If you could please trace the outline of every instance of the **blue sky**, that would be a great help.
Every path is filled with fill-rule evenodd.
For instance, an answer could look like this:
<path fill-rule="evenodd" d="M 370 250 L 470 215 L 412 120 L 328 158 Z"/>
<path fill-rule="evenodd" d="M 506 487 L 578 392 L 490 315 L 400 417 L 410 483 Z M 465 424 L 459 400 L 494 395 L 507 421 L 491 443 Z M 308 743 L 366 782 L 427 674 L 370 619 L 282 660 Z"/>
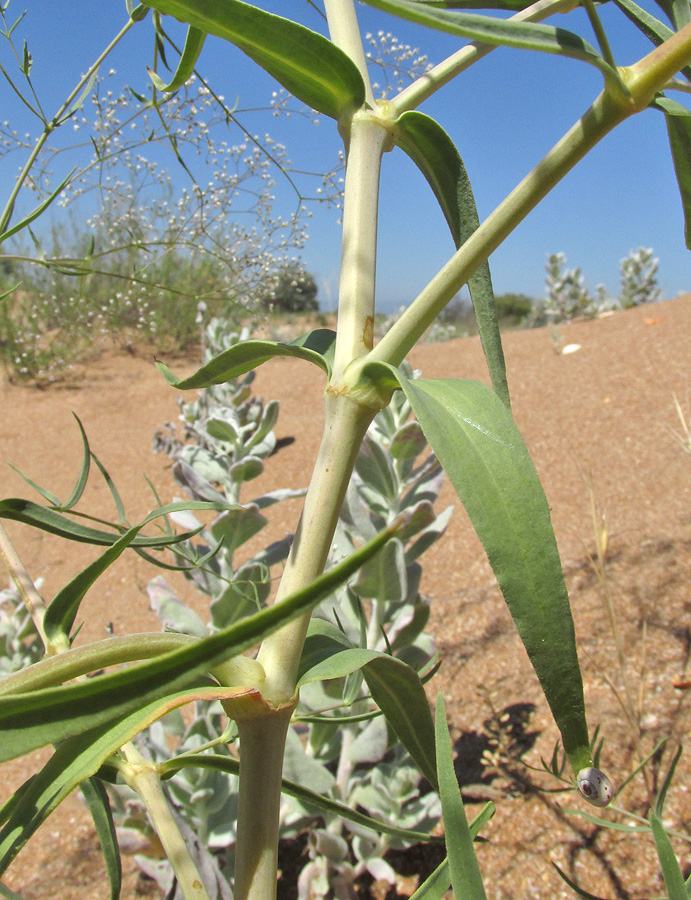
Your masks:
<path fill-rule="evenodd" d="M 663 116 L 651 110 L 630 119 L 604 140 L 519 227 L 490 260 L 496 292 L 517 291 L 540 297 L 544 291 L 544 265 L 548 252 L 564 251 L 570 266 L 580 266 L 591 290 L 603 282 L 611 292 L 617 293 L 619 260 L 640 245 L 653 247 L 660 260 L 659 281 L 665 298 L 691 289 L 691 255 L 684 245 L 683 219 Z M 581 114 L 601 89 L 601 75 L 592 67 L 576 61 L 499 48 L 421 108 L 439 120 L 457 144 L 471 178 L 481 218 L 485 217 L 538 161 Z M 385 157 L 381 200 L 378 283 L 379 308 L 385 310 L 409 303 L 454 250 L 446 224 L 424 179 L 400 150 Z M 16 16 L 28 5 L 28 13 L 18 33 L 27 40 L 34 59 L 33 78 L 47 109 L 55 107 L 125 19 L 124 0 L 32 0 L 12 0 L 9 12 Z M 213 37 L 208 40 L 198 66 L 217 90 L 243 107 L 265 104 L 275 85 L 236 49 Z M 247 115 L 247 127 L 283 140 L 295 167 L 311 170 L 334 158 L 340 144 L 333 122 L 323 118 L 319 125 Z M 340 251 L 340 230 L 336 212 L 316 209 L 303 259 L 318 280 L 323 308 L 335 302 Z M 363 31 L 389 31 L 438 62 L 459 46 L 458 39 L 423 29 L 360 5 L 358 13 Z M 143 89 L 148 83 L 145 67 L 151 60 L 152 30 L 148 20 L 136 27 L 108 64 L 117 70 L 115 83 Z M 651 48 L 610 2 L 600 8 L 618 64 L 631 64 Z M 323 23 L 303 0 L 263 3 L 323 31 Z M 31 126 L 4 80 L 0 86 L 1 115 L 25 130 Z M 556 21 L 595 43 L 584 15 L 579 11 Z M 0 165 L 0 185 L 4 196 L 20 162 L 16 156 Z M 6 66 L 12 64 L 3 46 L 0 56 Z M 293 200 L 278 193 L 288 212 Z"/>

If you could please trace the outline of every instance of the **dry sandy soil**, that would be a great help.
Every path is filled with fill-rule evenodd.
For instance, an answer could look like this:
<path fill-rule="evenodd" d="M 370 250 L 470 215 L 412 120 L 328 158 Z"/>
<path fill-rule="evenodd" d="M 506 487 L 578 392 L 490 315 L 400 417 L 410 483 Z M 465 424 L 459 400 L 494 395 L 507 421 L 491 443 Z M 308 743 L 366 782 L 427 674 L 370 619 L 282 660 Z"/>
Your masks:
<path fill-rule="evenodd" d="M 535 460 L 549 500 L 573 606 L 591 727 L 599 724 L 605 740 L 601 765 L 619 783 L 635 765 L 637 750 L 648 753 L 663 737 L 668 746 L 649 768 L 647 783 L 639 776 L 619 799 L 628 811 L 645 815 L 648 801 L 679 742 L 688 736 L 691 725 L 691 457 L 672 434 L 679 429 L 672 393 L 691 414 L 691 294 L 674 301 L 559 327 L 561 344 L 581 344 L 576 353 L 557 355 L 550 329 L 507 333 L 505 345 L 515 416 Z M 457 508 L 445 538 L 425 556 L 423 590 L 432 600 L 432 626 L 444 663 L 434 685 L 446 694 L 464 793 L 471 807 L 491 797 L 499 809 L 478 852 L 492 900 L 572 897 L 549 862 L 556 862 L 591 893 L 610 898 L 658 897 L 663 891 L 650 838 L 607 831 L 562 810 L 581 805 L 574 795 L 537 792 L 549 780 L 522 765 L 550 758 L 557 734 L 482 552 L 461 509 Z M 153 505 L 142 473 L 148 474 L 164 500 L 175 494 L 166 459 L 150 452 L 155 427 L 177 416 L 176 392 L 164 385 L 147 356 L 105 355 L 65 382 L 43 391 L 5 384 L 0 387 L 0 455 L 58 494 L 67 495 L 76 475 L 82 447 L 72 411 L 82 419 L 93 448 L 118 483 L 133 522 Z M 35 836 L 8 872 L 6 883 L 27 898 L 104 899 L 108 896 L 96 840 L 79 800 L 72 796 Z M 298 361 L 276 360 L 259 370 L 256 393 L 282 402 L 277 436 L 296 440 L 269 460 L 258 490 L 303 485 L 320 436 L 322 379 L 312 367 Z M 152 572 L 134 554 L 113 567 L 85 600 L 86 623 L 79 641 L 100 638 L 111 621 L 116 633 L 159 629 L 143 590 Z M 11 535 L 31 575 L 45 577 L 44 596 L 49 597 L 96 554 L 92 548 L 68 544 L 9 522 Z M 487 378 L 477 338 L 418 347 L 410 359 L 425 375 Z M 606 575 L 623 646 L 624 668 L 619 663 L 602 591 L 588 558 L 595 551 L 590 489 L 606 518 L 609 540 Z M 691 747 L 680 764 L 665 816 L 667 825 L 691 837 Z M 300 502 L 290 501 L 273 508 L 271 539 L 295 528 Z M 29 774 L 27 760 L 4 765 L 1 792 L 4 797 Z M 0 496 L 30 496 L 30 489 L 5 465 L 0 476 Z M 123 895 L 126 900 L 151 891 L 128 860 Z M 85 508 L 110 513 L 107 489 L 96 481 L 85 497 Z M 497 732 L 502 749 L 491 768 L 482 769 L 479 758 Z M 626 684 L 638 709 L 635 726 L 627 721 L 619 701 Z M 675 848 L 687 875 L 691 869 L 690 843 L 675 839 Z M 440 498 L 439 509 L 456 500 L 448 485 Z M 201 604 L 184 583 L 176 584 L 189 602 Z M 173 369 L 191 372 L 193 361 L 179 359 Z M 422 853 L 407 870 L 431 863 Z"/>

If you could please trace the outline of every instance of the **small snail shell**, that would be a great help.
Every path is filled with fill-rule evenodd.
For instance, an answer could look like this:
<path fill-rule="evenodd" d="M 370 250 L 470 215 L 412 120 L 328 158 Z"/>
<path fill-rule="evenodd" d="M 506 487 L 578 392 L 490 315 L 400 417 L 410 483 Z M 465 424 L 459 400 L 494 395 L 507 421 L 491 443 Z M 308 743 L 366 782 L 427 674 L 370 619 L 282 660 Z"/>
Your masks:
<path fill-rule="evenodd" d="M 579 793 L 591 804 L 597 807 L 605 807 L 613 800 L 613 787 L 611 782 L 607 776 L 597 768 L 586 768 L 579 771 L 577 777 L 576 782 Z"/>

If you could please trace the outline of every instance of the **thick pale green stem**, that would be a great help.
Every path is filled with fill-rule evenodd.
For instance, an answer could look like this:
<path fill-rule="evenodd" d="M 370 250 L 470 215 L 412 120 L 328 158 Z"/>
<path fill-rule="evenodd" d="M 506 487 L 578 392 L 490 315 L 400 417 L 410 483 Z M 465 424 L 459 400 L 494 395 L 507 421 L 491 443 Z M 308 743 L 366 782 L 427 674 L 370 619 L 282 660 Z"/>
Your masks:
<path fill-rule="evenodd" d="M 283 574 L 276 601 L 309 583 L 323 571 L 344 497 L 360 444 L 375 412 L 327 389 L 324 433 L 292 549 Z M 299 661 L 309 621 L 309 616 L 294 621 L 265 640 L 257 658 L 267 674 L 261 694 L 276 706 L 286 702 L 294 696 Z"/>
<path fill-rule="evenodd" d="M 276 897 L 278 836 L 282 770 L 285 740 L 292 710 L 289 708 L 269 717 L 241 720 L 238 724 L 240 743 L 240 777 L 234 894 L 235 900 L 272 900 Z"/>
<path fill-rule="evenodd" d="M 379 187 L 382 154 L 392 139 L 384 124 L 370 112 L 363 111 L 355 115 L 351 126 L 345 185 L 341 270 L 339 287 L 337 339 L 332 383 L 338 383 L 345 369 L 350 362 L 372 349 L 373 337 Z"/>

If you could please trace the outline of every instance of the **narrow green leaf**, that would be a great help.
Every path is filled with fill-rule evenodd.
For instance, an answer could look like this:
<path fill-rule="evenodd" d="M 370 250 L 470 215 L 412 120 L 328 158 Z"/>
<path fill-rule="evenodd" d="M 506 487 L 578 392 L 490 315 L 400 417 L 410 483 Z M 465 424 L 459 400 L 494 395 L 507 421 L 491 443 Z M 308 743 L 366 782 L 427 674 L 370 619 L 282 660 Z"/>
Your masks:
<path fill-rule="evenodd" d="M 492 45 L 500 45 L 566 56 L 586 62 L 600 69 L 607 78 L 613 78 L 620 84 L 620 78 L 595 49 L 578 35 L 564 29 L 539 23 L 519 22 L 435 7 L 410 0 L 364 0 L 367 4 L 402 18 L 435 29 Z"/>
<path fill-rule="evenodd" d="M 49 605 L 44 618 L 44 629 L 49 640 L 53 641 L 61 634 L 69 636 L 81 602 L 86 593 L 98 578 L 131 544 L 143 526 L 142 524 L 129 530 L 97 559 L 60 590 Z"/>
<path fill-rule="evenodd" d="M 125 524 L 126 520 L 124 504 L 111 477 L 97 456 L 92 452 L 91 456 L 93 461 L 96 465 L 105 481 L 113 499 L 118 517 L 118 524 L 122 526 Z"/>
<path fill-rule="evenodd" d="M 232 346 L 201 367 L 197 372 L 185 379 L 178 379 L 163 363 L 157 362 L 157 366 L 167 383 L 181 390 L 198 389 L 224 383 L 253 369 L 272 358 L 282 356 L 301 358 L 316 364 L 330 376 L 331 366 L 327 356 L 333 353 L 334 332 L 324 329 L 320 329 L 289 343 L 253 340 L 241 342 Z"/>
<path fill-rule="evenodd" d="M 24 40 L 23 47 L 23 54 L 22 59 L 21 70 L 28 80 L 33 62 L 33 58 L 31 54 L 28 49 L 28 46 L 26 40 Z"/>
<path fill-rule="evenodd" d="M 664 112 L 667 126 L 670 145 L 676 176 L 681 197 L 685 224 L 685 239 L 687 248 L 691 249 L 691 111 L 682 105 L 660 94 L 652 105 Z"/>
<path fill-rule="evenodd" d="M 22 472 L 19 468 L 8 462 L 9 467 L 13 469 L 27 484 L 35 490 L 49 503 L 56 508 L 60 508 L 62 504 L 59 498 L 49 490 L 42 487 L 35 482 Z"/>
<path fill-rule="evenodd" d="M 482 877 L 473 846 L 473 842 L 454 768 L 452 747 L 446 719 L 445 705 L 441 693 L 438 693 L 434 724 L 437 754 L 436 764 L 451 882 L 455 900 L 486 900 Z"/>
<path fill-rule="evenodd" d="M 199 29 L 189 26 L 182 54 L 175 73 L 171 81 L 167 84 L 154 72 L 149 70 L 150 77 L 156 88 L 163 92 L 172 92 L 178 90 L 192 75 L 205 41 L 207 35 Z"/>
<path fill-rule="evenodd" d="M 0 882 L 0 896 L 9 900 L 24 900 L 21 896 L 8 888 Z"/>
<path fill-rule="evenodd" d="M 670 840 L 666 833 L 661 821 L 655 813 L 651 810 L 649 817 L 657 854 L 662 872 L 668 900 L 688 900 L 684 877 Z"/>
<path fill-rule="evenodd" d="M 323 656 L 321 660 L 313 665 L 301 676 L 298 687 L 324 680 L 330 680 L 344 677 L 358 670 L 375 658 L 384 654 L 379 651 L 369 650 L 361 648 L 350 648 L 344 649 L 338 645 L 334 645 L 331 653 Z"/>
<path fill-rule="evenodd" d="M 426 695 L 420 677 L 410 666 L 391 656 L 381 655 L 374 658 L 364 666 L 362 671 L 373 699 L 383 713 L 396 735 L 432 786 L 437 788 L 437 775 L 435 763 L 434 725 Z"/>
<path fill-rule="evenodd" d="M 444 859 L 425 881 L 417 889 L 411 896 L 409 900 L 442 900 L 442 899 L 451 886 L 451 879 L 448 859 Z"/>
<path fill-rule="evenodd" d="M 0 763 L 50 743 L 55 743 L 128 714 L 143 705 L 170 695 L 196 681 L 226 660 L 243 652 L 291 620 L 306 613 L 350 577 L 405 524 L 405 518 L 401 517 L 343 561 L 318 578 L 310 585 L 277 604 L 254 614 L 206 638 L 132 667 L 61 687 L 50 687 L 34 692 L 0 697 L 0 730 L 4 734 L 0 746 Z"/>
<path fill-rule="evenodd" d="M 662 784 L 658 792 L 655 804 L 654 810 L 658 818 L 662 819 L 664 806 L 668 792 L 672 784 L 677 765 L 681 758 L 683 751 L 682 746 L 679 746 L 671 762 Z"/>
<path fill-rule="evenodd" d="M 95 68 L 91 74 L 84 87 L 73 103 L 68 108 L 58 120 L 56 124 L 61 125 L 77 112 L 83 105 L 85 101 L 90 95 L 98 76 L 98 68 Z"/>
<path fill-rule="evenodd" d="M 83 425 L 78 416 L 74 415 L 80 430 L 83 444 L 83 458 L 81 470 L 74 488 L 70 496 L 66 502 L 62 507 L 62 511 L 67 511 L 73 508 L 78 502 L 82 495 L 89 476 L 91 455 L 89 444 Z"/>
<path fill-rule="evenodd" d="M 429 442 L 455 488 L 484 547 L 560 731 L 565 749 L 575 772 L 592 764 L 585 713 L 582 679 L 577 656 L 574 627 L 547 501 L 527 448 L 508 410 L 494 392 L 478 382 L 452 379 L 428 380 L 407 378 L 399 371 L 400 383 Z"/>
<path fill-rule="evenodd" d="M 75 172 L 77 167 L 74 167 L 53 192 L 30 213 L 14 226 L 4 231 L 0 234 L 0 245 L 12 236 L 30 225 L 35 220 L 40 217 L 59 195 L 70 181 Z M 6 229 L 8 223 L 4 221 L 3 225 Z"/>
<path fill-rule="evenodd" d="M 395 121 L 398 128 L 397 144 L 406 152 L 419 168 L 432 188 L 446 218 L 457 250 L 479 228 L 480 222 L 471 186 L 464 163 L 454 143 L 442 127 L 432 118 L 416 111 L 405 113 Z M 468 286 L 470 291 L 482 344 L 494 389 L 510 409 L 510 401 L 503 350 L 496 311 L 489 264 L 486 260 L 470 279 Z"/>
<path fill-rule="evenodd" d="M 345 649 L 352 649 L 351 643 L 341 630 L 331 623 L 323 619 L 313 617 L 310 622 L 303 648 L 298 669 L 298 684 L 302 683 L 301 679 L 315 666 L 339 652 Z"/>
<path fill-rule="evenodd" d="M 420 5 L 424 7 L 446 9 L 493 9 L 511 11 L 517 12 L 526 8 L 531 5 L 530 0 L 483 0 L 450 0 L 416 0 Z"/>
<path fill-rule="evenodd" d="M 180 647 L 194 643 L 196 639 L 192 636 L 170 632 L 156 632 L 113 637 L 78 647 L 72 647 L 65 652 L 43 658 L 32 665 L 6 676 L 0 680 L 0 696 L 5 695 L 31 692 L 43 688 L 59 685 L 67 681 L 110 667 L 154 657 Z"/>
<path fill-rule="evenodd" d="M 14 520 L 77 542 L 106 546 L 116 543 L 122 535 L 120 532 L 109 532 L 85 526 L 54 510 L 20 498 L 10 498 L 0 501 L 0 517 Z M 132 542 L 132 546 L 161 548 L 190 539 L 197 532 L 186 532 L 175 535 L 164 535 L 152 537 L 138 535 Z M 211 511 L 224 511 L 229 505 L 205 501 L 185 501 L 168 505 L 159 514 L 191 509 L 203 509 Z"/>
<path fill-rule="evenodd" d="M 580 817 L 601 828 L 606 828 L 611 830 L 620 831 L 632 834 L 643 833 L 650 833 L 650 829 L 648 825 L 635 826 L 617 822 L 592 815 L 584 810 L 576 808 L 563 808 L 566 814 Z"/>
<path fill-rule="evenodd" d="M 204 32 L 218 36 L 232 42 L 272 76 L 297 98 L 312 108 L 335 119 L 361 106 L 365 99 L 364 83 L 355 63 L 341 50 L 324 37 L 290 20 L 269 13 L 239 0 L 147 0 L 147 4 L 162 13 L 172 15 Z"/>
<path fill-rule="evenodd" d="M 81 791 L 90 811 L 103 853 L 110 884 L 110 900 L 119 900 L 122 883 L 122 866 L 113 817 L 108 796 L 102 781 L 93 776 L 81 783 Z"/>

